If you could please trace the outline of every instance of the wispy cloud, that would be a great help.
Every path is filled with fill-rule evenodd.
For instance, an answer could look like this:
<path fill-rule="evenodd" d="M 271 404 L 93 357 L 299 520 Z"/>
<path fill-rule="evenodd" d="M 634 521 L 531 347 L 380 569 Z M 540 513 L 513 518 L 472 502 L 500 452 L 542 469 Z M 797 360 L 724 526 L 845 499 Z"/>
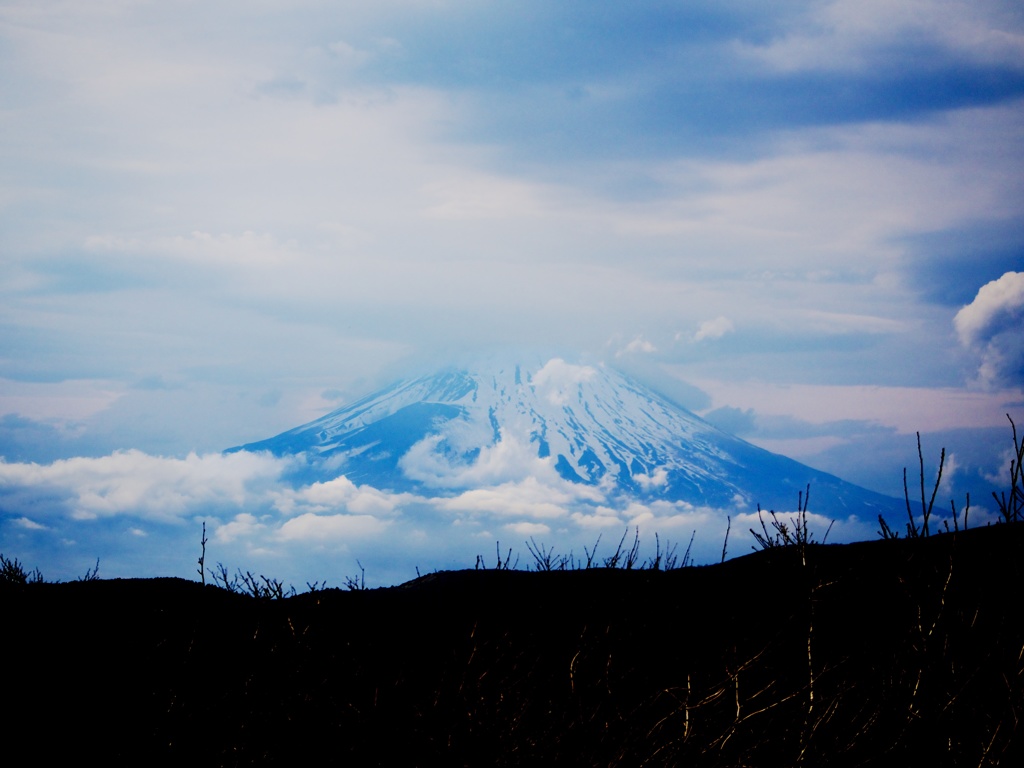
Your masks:
<path fill-rule="evenodd" d="M 734 331 L 734 325 L 729 319 L 723 316 L 720 316 L 714 319 L 705 321 L 701 323 L 698 329 L 693 335 L 692 340 L 698 342 L 710 339 L 712 340 L 721 338 L 728 333 Z"/>
<path fill-rule="evenodd" d="M 1024 37 L 1019 29 L 1006 28 L 1006 4 L 997 2 L 962 3 L 939 0 L 914 0 L 894 6 L 881 0 L 862 2 L 836 0 L 832 2 L 807 4 L 807 15 L 790 31 L 763 44 L 745 43 L 739 49 L 779 72 L 816 71 L 862 71 L 876 64 L 880 56 L 893 61 L 908 61 L 926 51 L 935 59 L 945 58 L 983 66 L 1001 66 L 1021 71 Z"/>

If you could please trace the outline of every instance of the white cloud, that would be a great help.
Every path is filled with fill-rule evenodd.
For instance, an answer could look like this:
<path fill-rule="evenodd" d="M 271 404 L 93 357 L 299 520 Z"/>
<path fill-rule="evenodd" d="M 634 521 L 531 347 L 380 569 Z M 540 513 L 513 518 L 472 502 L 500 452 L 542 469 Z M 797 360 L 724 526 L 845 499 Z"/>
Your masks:
<path fill-rule="evenodd" d="M 633 475 L 633 479 L 640 485 L 642 489 L 649 492 L 653 489 L 666 486 L 668 481 L 668 474 L 666 468 L 660 467 L 649 475 L 641 473 Z"/>
<path fill-rule="evenodd" d="M 1019 386 L 1024 384 L 1024 272 L 1007 272 L 999 278 L 982 286 L 973 301 L 959 310 L 953 321 L 961 344 L 980 357 L 978 376 L 981 382 L 989 386 Z"/>
<path fill-rule="evenodd" d="M 649 354 L 657 352 L 657 347 L 651 342 L 646 339 L 642 336 L 638 336 L 633 339 L 623 348 L 616 352 L 616 357 L 620 357 L 626 354 Z"/>
<path fill-rule="evenodd" d="M 468 488 L 514 482 L 529 478 L 543 478 L 548 482 L 557 482 L 559 479 L 551 459 L 538 457 L 536 449 L 528 440 L 517 437 L 510 428 L 502 428 L 498 439 L 492 446 L 484 446 L 472 462 L 466 463 L 451 458 L 444 450 L 444 438 L 439 435 L 429 436 L 413 445 L 399 461 L 399 467 L 406 476 L 434 488 Z"/>
<path fill-rule="evenodd" d="M 621 528 L 625 523 L 617 511 L 607 507 L 598 505 L 593 511 L 582 512 L 578 511 L 571 513 L 571 518 L 576 525 L 583 529 Z"/>
<path fill-rule="evenodd" d="M 31 490 L 54 493 L 64 497 L 74 517 L 80 519 L 125 515 L 173 521 L 204 505 L 222 505 L 241 506 L 279 479 L 289 462 L 266 455 L 249 453 L 189 455 L 183 459 L 155 457 L 136 450 L 128 450 L 97 458 L 76 458 L 56 461 L 47 465 L 0 462 L 0 488 Z"/>
<path fill-rule="evenodd" d="M 49 530 L 47 526 L 36 522 L 26 517 L 20 517 L 13 520 L 13 524 L 26 530 L 38 531 Z"/>
<path fill-rule="evenodd" d="M 505 525 L 505 529 L 520 536 L 529 537 L 548 534 L 551 532 L 550 527 L 542 523 L 526 522 L 521 522 Z"/>
<path fill-rule="evenodd" d="M 947 498 L 953 494 L 954 490 L 954 477 L 960 469 L 960 464 L 955 454 L 951 451 L 946 453 L 943 465 L 943 472 L 939 490 L 939 494 Z"/>
<path fill-rule="evenodd" d="M 984 479 L 998 487 L 1005 487 L 1009 485 L 1010 471 L 1011 465 L 1016 462 L 1016 452 L 1011 448 L 1006 448 L 1000 455 L 1000 459 L 994 467 L 989 471 L 983 472 Z"/>
<path fill-rule="evenodd" d="M 996 280 L 990 282 L 980 288 L 975 299 L 959 311 L 953 321 L 962 343 L 972 345 L 990 336 L 993 331 L 1002 329 L 1009 319 L 1018 319 L 1020 314 L 1024 309 L 1024 273 L 1008 272 Z"/>
<path fill-rule="evenodd" d="M 239 513 L 229 522 L 218 527 L 214 534 L 214 540 L 225 543 L 232 542 L 238 539 L 249 539 L 266 530 L 267 526 L 259 521 L 254 515 L 247 513 Z"/>
<path fill-rule="evenodd" d="M 731 320 L 723 316 L 720 316 L 713 319 L 702 322 L 693 336 L 693 341 L 697 342 L 709 339 L 718 339 L 734 330 L 734 326 Z"/>
<path fill-rule="evenodd" d="M 357 486 L 343 474 L 331 480 L 313 483 L 296 489 L 284 488 L 272 492 L 273 504 L 278 511 L 288 515 L 330 512 L 344 510 L 353 513 L 377 516 L 393 514 L 400 505 L 414 501 L 418 498 L 411 494 L 396 494 L 365 485 Z"/>
<path fill-rule="evenodd" d="M 455 497 L 434 500 L 434 504 L 445 511 L 472 514 L 545 519 L 557 519 L 569 515 L 568 506 L 579 497 L 567 492 L 542 483 L 536 478 L 529 477 L 517 482 L 506 483 L 493 487 L 468 490 Z"/>
<path fill-rule="evenodd" d="M 371 515 L 361 514 L 352 515 L 346 514 L 320 515 L 312 513 L 306 513 L 286 521 L 278 530 L 277 536 L 284 541 L 302 541 L 313 542 L 347 540 L 354 538 L 365 538 L 380 535 L 388 529 L 390 521 L 380 519 Z"/>
<path fill-rule="evenodd" d="M 564 405 L 574 398 L 581 384 L 588 381 L 596 375 L 596 371 L 592 367 L 575 365 L 567 363 L 562 358 L 552 358 L 542 368 L 532 375 L 530 382 L 542 396 L 547 398 L 554 405 Z"/>

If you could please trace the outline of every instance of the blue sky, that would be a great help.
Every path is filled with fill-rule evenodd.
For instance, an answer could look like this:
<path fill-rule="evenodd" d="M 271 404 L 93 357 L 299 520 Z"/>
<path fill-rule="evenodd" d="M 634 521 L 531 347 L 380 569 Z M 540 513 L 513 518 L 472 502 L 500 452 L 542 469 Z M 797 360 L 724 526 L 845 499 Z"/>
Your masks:
<path fill-rule="evenodd" d="M 802 2 L 316 2 L 33 2 L 0 2 L 0 278 L 0 549 L 65 578 L 103 558 L 107 575 L 190 574 L 197 521 L 207 517 L 227 560 L 314 580 L 294 560 L 315 544 L 326 568 L 347 568 L 384 546 L 368 520 L 359 540 L 283 543 L 282 524 L 258 512 L 279 486 L 279 467 L 224 464 L 216 452 L 308 421 L 407 369 L 467 349 L 539 345 L 628 368 L 751 441 L 887 493 L 902 493 L 901 468 L 916 462 L 916 430 L 930 458 L 944 445 L 955 457 L 947 491 L 983 502 L 1009 439 L 1008 412 L 1024 425 L 1024 12 L 1018 3 L 946 0 Z M 402 562 L 434 566 L 435 536 L 403 545 Z M 241 515 L 251 515 L 267 536 L 245 539 Z M 395 517 L 387 528 L 392 542 L 414 534 Z"/>

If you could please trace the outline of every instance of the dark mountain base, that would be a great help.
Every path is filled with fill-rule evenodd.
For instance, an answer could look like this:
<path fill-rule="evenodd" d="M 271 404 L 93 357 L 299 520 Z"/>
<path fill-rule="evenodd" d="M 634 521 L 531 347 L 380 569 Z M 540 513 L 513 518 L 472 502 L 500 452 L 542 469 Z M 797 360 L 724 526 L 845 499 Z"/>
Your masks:
<path fill-rule="evenodd" d="M 1024 765 L 1017 723 L 1024 710 L 1024 603 L 1021 586 L 1024 525 L 1003 525 L 927 539 L 808 547 L 805 565 L 797 548 L 768 550 L 719 565 L 670 571 L 597 570 L 543 573 L 475 571 L 436 573 L 399 587 L 363 592 L 324 591 L 265 602 L 174 578 L 3 586 L 4 750 L 39 765 L 94 758 L 105 765 L 497 765 L 876 766 Z"/>

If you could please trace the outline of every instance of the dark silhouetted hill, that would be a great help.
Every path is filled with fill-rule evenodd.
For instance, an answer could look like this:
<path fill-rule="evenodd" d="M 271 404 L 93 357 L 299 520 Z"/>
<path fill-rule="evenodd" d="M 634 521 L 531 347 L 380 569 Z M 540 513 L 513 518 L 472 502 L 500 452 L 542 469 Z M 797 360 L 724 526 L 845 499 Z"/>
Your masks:
<path fill-rule="evenodd" d="M 1017 722 L 1024 712 L 1023 525 L 1011 524 L 919 539 L 807 547 L 805 563 L 797 547 L 769 549 L 717 565 L 666 571 L 597 569 L 558 572 L 470 571 L 433 573 L 402 586 L 368 591 L 323 590 L 281 600 L 262 600 L 174 578 L 2 586 L 5 753 L 17 764 L 177 765 L 586 766 L 963 766 L 1024 764 Z"/>

